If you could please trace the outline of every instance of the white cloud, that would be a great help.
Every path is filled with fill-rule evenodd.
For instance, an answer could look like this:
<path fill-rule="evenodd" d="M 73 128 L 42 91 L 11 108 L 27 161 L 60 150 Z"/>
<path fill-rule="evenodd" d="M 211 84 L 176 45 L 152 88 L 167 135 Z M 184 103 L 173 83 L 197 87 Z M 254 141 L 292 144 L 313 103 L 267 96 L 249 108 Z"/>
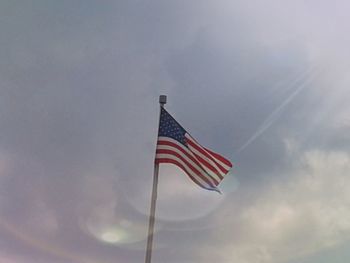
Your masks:
<path fill-rule="evenodd" d="M 216 224 L 223 226 L 216 230 L 210 242 L 214 244 L 219 241 L 219 246 L 214 249 L 205 249 L 199 253 L 205 258 L 215 259 L 219 262 L 236 262 L 240 263 L 251 262 L 264 262 L 268 263 L 281 262 L 297 257 L 301 257 L 338 244 L 350 238 L 350 210 L 348 204 L 350 200 L 350 194 L 348 190 L 350 183 L 348 172 L 350 168 L 350 155 L 346 152 L 335 151 L 329 152 L 317 150 L 312 150 L 302 154 L 291 171 L 285 173 L 289 174 L 270 186 L 253 204 L 243 209 L 241 213 L 237 215 L 237 210 L 226 211 L 231 208 L 222 209 L 226 216 L 219 214 Z M 232 220 L 230 224 L 225 223 Z"/>

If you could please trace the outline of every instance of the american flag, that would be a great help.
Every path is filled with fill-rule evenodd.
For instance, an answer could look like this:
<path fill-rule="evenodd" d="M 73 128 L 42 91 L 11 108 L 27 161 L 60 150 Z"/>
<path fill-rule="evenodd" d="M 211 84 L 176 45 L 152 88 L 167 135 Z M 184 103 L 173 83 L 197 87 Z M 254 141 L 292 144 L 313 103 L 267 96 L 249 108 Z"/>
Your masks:
<path fill-rule="evenodd" d="M 161 106 L 160 122 L 159 127 L 155 161 L 157 163 L 170 163 L 175 165 L 182 169 L 190 178 L 194 182 L 201 187 L 206 189 L 220 192 L 217 187 L 224 177 L 229 171 L 233 164 L 228 160 L 220 155 L 202 146 L 162 107 Z"/>

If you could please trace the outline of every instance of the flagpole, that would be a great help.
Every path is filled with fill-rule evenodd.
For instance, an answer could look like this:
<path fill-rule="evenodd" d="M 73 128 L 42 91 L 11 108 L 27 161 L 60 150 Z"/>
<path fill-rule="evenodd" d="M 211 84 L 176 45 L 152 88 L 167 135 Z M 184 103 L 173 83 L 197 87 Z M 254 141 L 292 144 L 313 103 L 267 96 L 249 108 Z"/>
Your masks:
<path fill-rule="evenodd" d="M 145 263 L 151 263 L 152 252 L 153 238 L 154 234 L 155 214 L 156 207 L 157 193 L 158 177 L 159 169 L 159 165 L 155 161 L 154 166 L 154 170 L 153 183 L 152 190 L 151 203 L 149 221 L 148 235 L 147 242 L 146 254 L 145 259 Z M 167 97 L 164 95 L 160 95 L 159 99 L 160 107 L 161 109 L 166 103 Z M 160 116 L 159 119 L 160 121 Z"/>

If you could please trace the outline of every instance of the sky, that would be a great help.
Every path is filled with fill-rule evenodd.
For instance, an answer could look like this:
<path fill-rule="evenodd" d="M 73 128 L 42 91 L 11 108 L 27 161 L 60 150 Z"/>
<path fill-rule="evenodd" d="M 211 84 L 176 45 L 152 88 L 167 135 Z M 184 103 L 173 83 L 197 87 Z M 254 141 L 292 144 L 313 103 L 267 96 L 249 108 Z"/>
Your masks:
<path fill-rule="evenodd" d="M 349 2 L 344 0 L 245 1 L 241 0 L 162 1 L 158 0 L 99 1 L 1 0 L 0 5 L 0 263 L 127 263 L 144 262 L 159 111 L 158 96 L 165 93 L 168 97 L 166 108 L 200 143 L 230 159 L 235 166 L 220 184 L 222 195 L 199 188 L 177 167 L 164 164 L 160 168 L 152 263 L 210 263 L 299 263 L 348 262 L 350 258 L 350 177 L 350 99 Z"/>

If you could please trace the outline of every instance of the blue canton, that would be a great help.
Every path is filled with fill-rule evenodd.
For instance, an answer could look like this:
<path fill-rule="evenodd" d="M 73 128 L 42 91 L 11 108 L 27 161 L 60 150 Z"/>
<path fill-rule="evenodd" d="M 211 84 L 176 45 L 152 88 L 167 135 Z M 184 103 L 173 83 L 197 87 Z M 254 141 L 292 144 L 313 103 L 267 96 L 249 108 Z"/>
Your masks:
<path fill-rule="evenodd" d="M 186 146 L 186 142 L 185 137 L 186 132 L 184 128 L 163 108 L 161 108 L 160 123 L 159 127 L 158 136 L 170 137 L 171 138 L 179 142 L 185 146 Z"/>

